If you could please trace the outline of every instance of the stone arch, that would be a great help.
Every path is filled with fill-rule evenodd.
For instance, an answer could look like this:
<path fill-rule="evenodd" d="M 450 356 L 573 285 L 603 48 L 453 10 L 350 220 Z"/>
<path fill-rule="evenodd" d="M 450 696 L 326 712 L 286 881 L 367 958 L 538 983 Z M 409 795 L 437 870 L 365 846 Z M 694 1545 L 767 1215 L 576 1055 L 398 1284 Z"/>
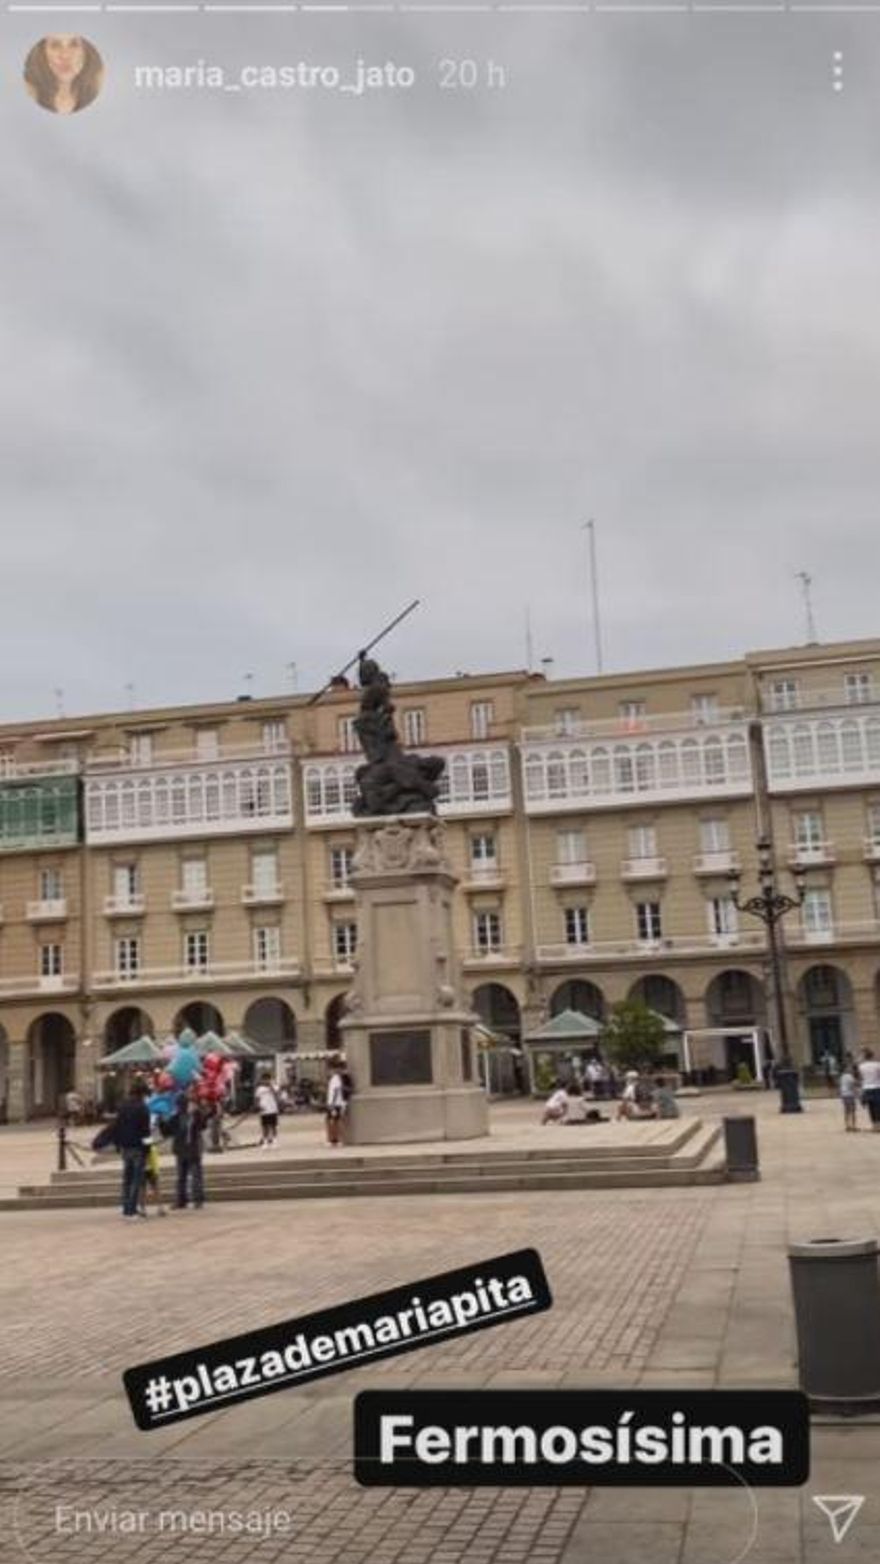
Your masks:
<path fill-rule="evenodd" d="M 154 1024 L 149 1014 L 136 1006 L 126 1006 L 115 1011 L 107 1018 L 103 1033 L 103 1054 L 111 1053 L 144 1036 L 155 1037 Z"/>
<path fill-rule="evenodd" d="M 845 1053 L 856 1050 L 856 1034 L 852 985 L 848 975 L 842 968 L 826 963 L 819 963 L 806 969 L 799 980 L 796 992 L 798 1011 L 804 1022 L 807 1046 L 807 1059 L 817 1066 L 825 1053 L 831 1053 L 841 1060 Z"/>
<path fill-rule="evenodd" d="M 728 1026 L 753 1028 L 766 1025 L 766 998 L 763 985 L 759 979 L 745 969 L 731 968 L 717 973 L 708 984 L 704 999 L 707 1028 L 722 1028 Z"/>
<path fill-rule="evenodd" d="M 220 1011 L 210 1002 L 199 1000 L 194 1000 L 185 1005 L 178 1011 L 173 1023 L 173 1030 L 176 1035 L 185 1029 L 191 1030 L 198 1037 L 210 1032 L 222 1037 L 226 1031 L 225 1021 Z"/>
<path fill-rule="evenodd" d="M 474 990 L 471 999 L 472 1008 L 488 1028 L 506 1036 L 516 1043 L 520 1041 L 522 1030 L 520 1008 L 515 996 L 506 986 L 494 982 L 481 985 Z"/>
<path fill-rule="evenodd" d="M 73 1024 L 67 1016 L 57 1012 L 47 1012 L 35 1018 L 27 1032 L 28 1088 L 29 1111 L 32 1116 L 55 1115 L 61 1110 L 64 1094 L 74 1088 L 76 1067 L 76 1034 Z"/>
<path fill-rule="evenodd" d="M 686 1001 L 680 986 L 672 979 L 663 973 L 650 973 L 642 976 L 631 986 L 629 999 L 640 999 L 650 1008 L 682 1028 L 686 1026 Z"/>
<path fill-rule="evenodd" d="M 271 1052 L 287 1052 L 295 1049 L 297 1034 L 296 1017 L 291 1007 L 283 1000 L 275 996 L 264 996 L 254 1001 L 245 1012 L 242 1027 L 245 1038 L 266 1047 Z"/>
<path fill-rule="evenodd" d="M 341 1047 L 342 1041 L 340 1030 L 340 1023 L 345 1013 L 346 993 L 340 993 L 330 1000 L 325 1009 L 325 1048 L 330 1049 L 337 1049 Z"/>
<path fill-rule="evenodd" d="M 569 979 L 560 984 L 554 991 L 550 1000 L 550 1015 L 555 1016 L 567 1009 L 592 1017 L 600 1022 L 605 1020 L 606 1006 L 604 995 L 597 985 L 587 980 L 579 979 Z"/>

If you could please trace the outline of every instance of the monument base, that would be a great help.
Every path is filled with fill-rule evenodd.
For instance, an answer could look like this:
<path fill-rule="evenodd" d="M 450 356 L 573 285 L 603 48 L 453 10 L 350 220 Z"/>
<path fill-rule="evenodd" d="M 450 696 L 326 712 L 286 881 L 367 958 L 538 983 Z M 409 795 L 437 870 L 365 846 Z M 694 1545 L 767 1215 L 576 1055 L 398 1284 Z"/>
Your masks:
<path fill-rule="evenodd" d="M 388 1089 L 380 1096 L 355 1096 L 350 1105 L 346 1129 L 346 1140 L 352 1144 L 399 1144 L 482 1138 L 488 1134 L 488 1116 L 486 1099 L 480 1088 L 443 1088 Z"/>

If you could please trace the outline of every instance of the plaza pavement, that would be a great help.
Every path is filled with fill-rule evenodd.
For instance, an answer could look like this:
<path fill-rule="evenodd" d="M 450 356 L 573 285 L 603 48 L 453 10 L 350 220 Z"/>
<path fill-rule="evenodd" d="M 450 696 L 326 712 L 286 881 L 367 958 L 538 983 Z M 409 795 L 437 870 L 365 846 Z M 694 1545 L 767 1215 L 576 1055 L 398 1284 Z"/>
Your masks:
<path fill-rule="evenodd" d="M 758 1527 L 752 1546 L 753 1500 L 743 1490 L 361 1490 L 350 1476 L 351 1400 L 361 1387 L 794 1386 L 795 1346 L 786 1257 L 788 1240 L 827 1235 L 880 1235 L 880 1135 L 844 1135 L 837 1102 L 813 1098 L 802 1116 L 779 1116 L 774 1094 L 701 1098 L 686 1107 L 702 1117 L 749 1110 L 758 1116 L 763 1178 L 759 1183 L 662 1190 L 489 1194 L 228 1205 L 131 1224 L 106 1210 L 0 1214 L 0 1564 L 184 1564 L 295 1561 L 307 1564 L 729 1564 L 807 1564 L 880 1558 L 880 1421 L 814 1425 L 814 1471 L 806 1489 L 757 1491 Z M 555 1298 L 552 1311 L 146 1434 L 135 1429 L 120 1384 L 120 1371 L 132 1363 L 341 1302 L 525 1245 L 539 1248 Z M 289 1530 L 261 1536 L 158 1536 L 149 1517 L 169 1507 L 287 1512 Z M 50 1171 L 51 1130 L 30 1126 L 0 1130 L 0 1184 L 5 1190 Z M 74 1534 L 59 1523 L 58 1504 L 115 1514 L 143 1510 L 147 1529 L 134 1535 Z M 862 1493 L 867 1501 L 843 1543 L 835 1546 L 813 1493 Z M 536 1113 L 533 1104 L 493 1108 L 495 1135 L 521 1135 Z M 297 1119 L 284 1125 L 284 1152 L 315 1150 L 320 1122 Z M 625 1137 L 646 1127 L 621 1124 L 613 1131 Z"/>

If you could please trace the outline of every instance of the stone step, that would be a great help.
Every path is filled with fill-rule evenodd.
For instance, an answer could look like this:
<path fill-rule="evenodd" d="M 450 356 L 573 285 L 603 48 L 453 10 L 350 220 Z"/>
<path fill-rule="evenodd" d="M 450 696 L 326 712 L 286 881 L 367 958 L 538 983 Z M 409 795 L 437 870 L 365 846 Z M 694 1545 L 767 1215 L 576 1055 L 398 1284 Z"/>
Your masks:
<path fill-rule="evenodd" d="M 609 1167 L 585 1166 L 578 1168 L 524 1164 L 475 1171 L 471 1169 L 429 1166 L 393 1172 L 379 1169 L 377 1177 L 365 1179 L 361 1168 L 354 1177 L 346 1167 L 322 1168 L 322 1178 L 300 1173 L 296 1176 L 278 1177 L 279 1169 L 261 1165 L 247 1181 L 216 1183 L 208 1176 L 208 1195 L 212 1202 L 253 1201 L 390 1195 L 447 1194 L 628 1188 L 675 1187 L 722 1182 L 726 1169 L 717 1149 L 721 1128 L 716 1125 L 698 1125 L 698 1133 L 689 1139 L 687 1150 L 667 1159 L 664 1165 L 647 1166 L 643 1158 Z M 18 1199 L 0 1201 L 0 1210 L 68 1209 L 117 1205 L 119 1197 L 118 1171 L 115 1178 L 78 1184 L 23 1186 Z"/>
<path fill-rule="evenodd" d="M 270 1169 L 274 1172 L 326 1172 L 331 1158 L 335 1158 L 335 1166 L 360 1174 L 428 1167 L 445 1168 L 508 1164 L 553 1164 L 572 1161 L 617 1159 L 655 1161 L 675 1154 L 700 1131 L 703 1122 L 696 1118 L 683 1121 L 680 1126 L 670 1121 L 670 1134 L 643 1144 L 626 1144 L 631 1129 L 629 1125 L 620 1125 L 621 1144 L 590 1145 L 586 1144 L 536 1148 L 476 1150 L 444 1153 L 398 1153 L 393 1149 L 371 1156 L 352 1155 L 346 1148 L 336 1154 L 329 1150 L 317 1157 L 289 1158 L 269 1153 L 239 1161 L 234 1153 L 221 1155 L 205 1153 L 205 1166 L 213 1176 L 235 1177 L 245 1171 Z M 87 1178 L 116 1177 L 116 1163 L 112 1159 L 102 1166 L 50 1172 L 50 1181 L 53 1185 L 78 1184 Z M 162 1165 L 174 1169 L 173 1157 L 162 1155 Z M 580 1127 L 570 1126 L 571 1133 L 578 1134 Z M 591 1127 L 583 1126 L 583 1133 L 588 1136 Z M 566 1133 L 566 1126 L 559 1126 L 559 1134 Z"/>

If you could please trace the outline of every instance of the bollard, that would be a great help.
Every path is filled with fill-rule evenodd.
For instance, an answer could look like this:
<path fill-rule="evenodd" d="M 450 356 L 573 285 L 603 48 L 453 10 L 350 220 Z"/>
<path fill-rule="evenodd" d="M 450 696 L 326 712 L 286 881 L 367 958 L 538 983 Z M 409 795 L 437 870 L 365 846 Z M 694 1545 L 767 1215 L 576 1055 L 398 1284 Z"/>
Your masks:
<path fill-rule="evenodd" d="M 723 1117 L 727 1179 L 731 1181 L 758 1181 L 760 1177 L 755 1117 L 743 1116 Z"/>
<path fill-rule="evenodd" d="M 788 1253 L 797 1329 L 800 1385 L 814 1409 L 850 1415 L 880 1408 L 880 1279 L 877 1241 L 872 1238 L 863 1240 L 824 1238 L 790 1245 Z"/>
<path fill-rule="evenodd" d="M 776 1067 L 775 1076 L 775 1084 L 779 1088 L 781 1113 L 799 1113 L 803 1111 L 799 1089 L 799 1077 L 797 1069 L 789 1066 Z"/>
<path fill-rule="evenodd" d="M 64 1123 L 60 1122 L 58 1126 L 57 1134 L 58 1142 L 58 1159 L 57 1164 L 59 1173 L 66 1171 L 66 1162 L 67 1140 L 66 1127 Z"/>

